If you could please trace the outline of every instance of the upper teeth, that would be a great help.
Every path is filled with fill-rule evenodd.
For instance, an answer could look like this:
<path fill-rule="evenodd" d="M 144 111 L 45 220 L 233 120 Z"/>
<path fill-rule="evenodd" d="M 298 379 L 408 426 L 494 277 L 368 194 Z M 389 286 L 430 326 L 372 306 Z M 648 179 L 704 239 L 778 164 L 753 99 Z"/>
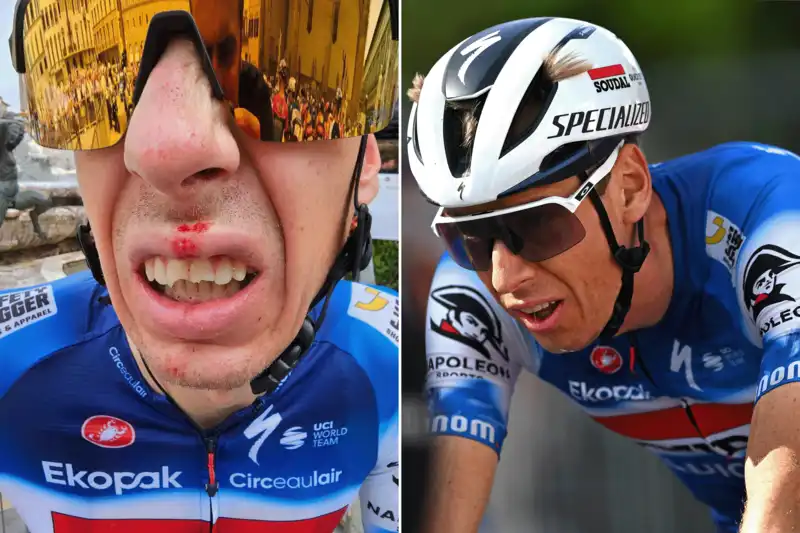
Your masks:
<path fill-rule="evenodd" d="M 185 280 L 195 283 L 206 281 L 221 285 L 226 285 L 232 280 L 243 281 L 247 274 L 247 267 L 243 262 L 225 257 L 216 258 L 213 262 L 209 259 L 192 259 L 188 260 L 154 257 L 145 261 L 145 271 L 148 281 L 154 281 L 161 285 L 172 287 L 178 280 Z"/>
<path fill-rule="evenodd" d="M 539 304 L 530 308 L 523 309 L 522 311 L 528 314 L 536 313 L 545 309 L 552 305 L 556 305 L 557 301 L 550 301 L 550 302 Z"/>

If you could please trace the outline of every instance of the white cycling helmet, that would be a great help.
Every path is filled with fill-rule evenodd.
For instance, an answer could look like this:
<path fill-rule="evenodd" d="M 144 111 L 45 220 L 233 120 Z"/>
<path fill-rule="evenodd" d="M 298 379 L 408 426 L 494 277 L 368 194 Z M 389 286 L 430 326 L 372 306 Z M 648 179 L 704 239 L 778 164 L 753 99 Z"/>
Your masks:
<path fill-rule="evenodd" d="M 605 160 L 624 138 L 644 132 L 650 121 L 651 111 L 649 93 L 638 63 L 626 45 L 609 30 L 583 21 L 561 18 L 534 18 L 504 23 L 487 29 L 464 40 L 441 57 L 426 76 L 409 118 L 407 151 L 410 167 L 424 195 L 438 206 L 456 208 L 486 203 L 532 186 L 555 182 L 581 173 Z M 472 145 L 465 147 L 460 109 L 478 105 Z M 587 69 L 579 69 L 579 74 L 552 80 L 553 71 L 580 60 L 585 60 Z M 531 112 L 531 100 L 539 101 L 537 112 Z"/>

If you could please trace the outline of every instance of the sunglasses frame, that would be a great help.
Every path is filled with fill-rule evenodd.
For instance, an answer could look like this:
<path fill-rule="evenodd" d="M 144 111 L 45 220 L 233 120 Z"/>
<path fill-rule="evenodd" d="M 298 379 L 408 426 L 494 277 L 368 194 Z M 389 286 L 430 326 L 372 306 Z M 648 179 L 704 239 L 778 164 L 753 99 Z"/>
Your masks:
<path fill-rule="evenodd" d="M 582 202 L 596 186 L 602 180 L 608 176 L 617 160 L 624 141 L 620 141 L 607 158 L 581 185 L 576 192 L 568 197 L 552 196 L 518 205 L 496 210 L 458 216 L 448 216 L 443 214 L 445 207 L 440 207 L 431 225 L 432 230 L 437 237 L 441 237 L 437 229 L 439 224 L 452 224 L 460 222 L 492 218 L 508 214 L 536 208 L 544 205 L 553 204 L 559 205 L 574 214 Z"/>
<path fill-rule="evenodd" d="M 141 58 L 139 74 L 134 82 L 133 105 L 137 105 L 150 74 L 173 39 L 180 34 L 192 42 L 200 58 L 203 71 L 210 82 L 213 96 L 220 101 L 226 101 L 223 89 L 208 53 L 203 43 L 203 38 L 191 12 L 179 10 L 166 10 L 155 14 L 148 25 L 145 41 L 145 48 Z M 12 31 L 8 41 L 13 67 L 18 74 L 26 74 L 24 37 L 25 27 L 25 13 L 32 0 L 16 0 L 12 23 Z M 397 45 L 399 55 L 399 0 L 382 0 L 381 11 L 388 4 L 392 42 Z M 399 81 L 399 70 L 397 76 Z"/>

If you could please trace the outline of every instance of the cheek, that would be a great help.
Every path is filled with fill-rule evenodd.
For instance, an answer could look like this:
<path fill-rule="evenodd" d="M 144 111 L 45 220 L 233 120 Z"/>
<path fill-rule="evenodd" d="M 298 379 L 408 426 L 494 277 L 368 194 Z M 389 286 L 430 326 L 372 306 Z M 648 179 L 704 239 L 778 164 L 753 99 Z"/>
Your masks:
<path fill-rule="evenodd" d="M 91 223 L 93 234 L 98 242 L 98 247 L 104 246 L 110 238 L 113 224 L 113 216 L 120 208 L 119 203 L 126 180 L 127 172 L 124 165 L 122 143 L 118 146 L 92 152 L 79 152 L 75 153 L 76 172 L 80 191 L 86 213 Z"/>
<path fill-rule="evenodd" d="M 619 281 L 619 275 L 617 270 L 606 239 L 599 222 L 596 216 L 588 220 L 582 220 L 586 233 L 584 239 L 577 245 L 552 261 L 559 264 L 553 266 L 554 271 L 561 272 L 560 277 L 570 288 L 582 306 L 593 308 L 607 300 L 614 287 Z"/>

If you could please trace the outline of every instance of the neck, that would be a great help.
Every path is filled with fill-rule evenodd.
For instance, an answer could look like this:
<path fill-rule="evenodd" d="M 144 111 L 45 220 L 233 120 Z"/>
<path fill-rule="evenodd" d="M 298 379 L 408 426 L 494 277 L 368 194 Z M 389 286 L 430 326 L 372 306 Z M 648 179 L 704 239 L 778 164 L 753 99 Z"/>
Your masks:
<path fill-rule="evenodd" d="M 254 402 L 257 396 L 252 393 L 249 384 L 234 390 L 206 390 L 179 386 L 166 380 L 161 375 L 155 375 L 155 380 L 144 363 L 140 352 L 128 338 L 131 351 L 141 373 L 152 389 L 169 395 L 185 414 L 203 429 L 211 429 L 219 424 L 233 413 L 250 405 Z"/>
<path fill-rule="evenodd" d="M 655 325 L 665 316 L 671 300 L 674 284 L 674 268 L 671 243 L 666 212 L 663 203 L 658 195 L 654 193 L 652 202 L 644 218 L 645 238 L 650 245 L 650 251 L 641 269 L 634 277 L 634 291 L 630 309 L 620 330 L 620 334 Z"/>

